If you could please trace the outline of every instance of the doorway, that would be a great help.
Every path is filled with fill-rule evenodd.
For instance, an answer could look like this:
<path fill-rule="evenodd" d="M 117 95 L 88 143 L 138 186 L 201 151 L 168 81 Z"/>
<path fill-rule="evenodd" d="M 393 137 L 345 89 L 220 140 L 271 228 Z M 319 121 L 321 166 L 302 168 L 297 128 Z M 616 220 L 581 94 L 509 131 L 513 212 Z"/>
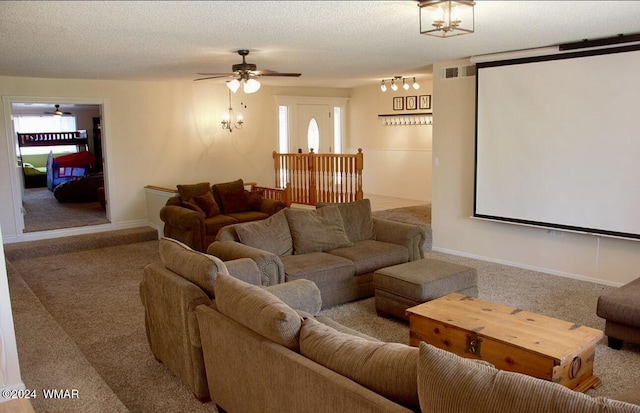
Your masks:
<path fill-rule="evenodd" d="M 315 153 L 342 153 L 345 140 L 344 132 L 346 128 L 345 124 L 347 105 L 349 98 L 337 97 L 289 96 L 276 96 L 278 123 L 278 141 L 277 146 L 281 153 L 301 152 L 308 153 L 312 148 Z"/>
<path fill-rule="evenodd" d="M 103 145 L 103 102 L 84 99 L 69 101 L 50 99 L 10 98 L 11 122 L 7 129 L 12 131 L 10 136 L 15 152 L 8 161 L 18 166 L 13 169 L 12 184 L 17 236 L 27 234 L 29 239 L 37 239 L 39 233 L 44 235 L 53 232 L 62 234 L 71 229 L 84 228 L 89 231 L 92 226 L 110 224 L 107 198 L 106 167 Z M 67 136 L 73 136 L 68 143 Z"/>

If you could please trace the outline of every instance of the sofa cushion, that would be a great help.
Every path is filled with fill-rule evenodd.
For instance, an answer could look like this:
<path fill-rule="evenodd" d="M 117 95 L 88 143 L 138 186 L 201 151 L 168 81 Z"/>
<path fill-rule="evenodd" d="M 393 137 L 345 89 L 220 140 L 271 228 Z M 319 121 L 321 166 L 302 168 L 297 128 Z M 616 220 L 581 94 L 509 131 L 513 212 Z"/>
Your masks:
<path fill-rule="evenodd" d="M 334 371 L 355 381 L 365 387 L 398 403 L 412 408 L 418 406 L 417 375 L 418 349 L 404 344 L 377 342 L 340 332 L 313 319 L 305 319 L 300 330 L 300 351 L 302 355 Z"/>
<path fill-rule="evenodd" d="M 209 182 L 203 182 L 201 183 L 195 184 L 181 185 L 177 185 L 177 188 L 180 199 L 184 202 L 196 196 L 204 194 L 208 192 L 211 192 L 211 188 Z"/>
<path fill-rule="evenodd" d="M 290 281 L 302 278 L 310 280 L 320 286 L 325 285 L 338 284 L 352 281 L 355 271 L 354 265 L 351 261 L 341 257 L 321 252 L 308 253 L 310 254 L 284 256 L 280 258 L 284 267 L 286 281 Z"/>
<path fill-rule="evenodd" d="M 374 239 L 374 227 L 370 201 L 369 199 L 365 199 L 352 202 L 332 204 L 326 203 L 318 203 L 315 207 L 320 208 L 330 205 L 335 205 L 338 209 L 343 220 L 345 231 L 350 241 L 354 242 L 364 240 Z"/>
<path fill-rule="evenodd" d="M 277 213 L 266 219 L 236 226 L 236 232 L 241 243 L 263 250 L 271 252 L 281 257 L 291 255 L 293 250 L 293 244 L 288 222 L 283 209 Z"/>
<path fill-rule="evenodd" d="M 252 211 L 248 210 L 241 212 L 236 212 L 225 214 L 228 216 L 234 218 L 237 222 L 241 223 L 246 222 L 256 221 L 268 218 L 269 214 L 257 211 Z"/>
<path fill-rule="evenodd" d="M 215 234 L 223 227 L 228 225 L 235 224 L 239 222 L 236 218 L 228 215 L 219 214 L 205 219 L 204 224 L 205 222 L 205 228 L 206 234 L 211 234 L 211 235 Z"/>
<path fill-rule="evenodd" d="M 373 240 L 363 240 L 354 242 L 353 246 L 328 251 L 328 253 L 348 259 L 354 263 L 355 267 L 355 273 L 359 275 L 375 271 L 381 268 L 408 262 L 409 255 L 408 250 L 404 246 Z"/>
<path fill-rule="evenodd" d="M 224 274 L 219 274 L 216 283 L 216 304 L 218 311 L 259 334 L 296 352 L 299 348 L 298 338 L 301 325 L 301 317 L 290 307 L 277 297 L 261 287 L 249 284 Z"/>
<path fill-rule="evenodd" d="M 203 194 L 195 196 L 190 200 L 201 208 L 206 217 L 211 217 L 220 214 L 221 211 L 212 194 L 211 191 L 208 191 Z"/>
<path fill-rule="evenodd" d="M 219 273 L 229 274 L 227 267 L 219 258 L 193 250 L 188 246 L 174 239 L 163 237 L 159 242 L 159 251 L 161 260 L 164 266 L 168 269 L 199 286 L 202 289 L 212 298 L 214 297 L 215 287 L 218 272 Z"/>
<path fill-rule="evenodd" d="M 518 373 L 499 370 L 484 363 L 478 363 L 474 360 L 460 357 L 452 353 L 421 342 L 418 369 L 418 389 L 421 408 L 423 412 L 436 413 L 446 413 L 454 411 L 467 411 L 513 413 L 531 413 L 546 412 L 550 413 L 631 412 L 640 412 L 640 407 L 601 397 L 592 397 L 569 389 L 559 384 Z"/>
<path fill-rule="evenodd" d="M 314 210 L 310 210 L 290 208 L 285 209 L 286 217 L 288 221 L 293 242 L 294 254 L 304 254 L 314 252 L 319 252 L 354 245 L 347 237 L 341 215 L 336 206 L 327 206 L 322 208 Z"/>

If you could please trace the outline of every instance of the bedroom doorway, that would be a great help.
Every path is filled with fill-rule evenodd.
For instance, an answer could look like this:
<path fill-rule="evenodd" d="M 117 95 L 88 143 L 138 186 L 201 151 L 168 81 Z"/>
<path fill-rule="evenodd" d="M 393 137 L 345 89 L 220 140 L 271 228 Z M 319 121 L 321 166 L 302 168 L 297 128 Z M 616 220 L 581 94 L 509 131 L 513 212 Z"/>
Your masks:
<path fill-rule="evenodd" d="M 89 230 L 91 226 L 110 224 L 107 206 L 106 173 L 102 131 L 103 105 L 97 102 L 86 102 L 84 98 L 77 102 L 63 102 L 48 98 L 44 100 L 12 100 L 11 112 L 13 135 L 16 145 L 16 171 L 14 196 L 18 195 L 19 213 L 16 217 L 17 228 L 32 239 L 37 239 L 39 235 L 58 233 L 62 236 L 77 228 Z"/>

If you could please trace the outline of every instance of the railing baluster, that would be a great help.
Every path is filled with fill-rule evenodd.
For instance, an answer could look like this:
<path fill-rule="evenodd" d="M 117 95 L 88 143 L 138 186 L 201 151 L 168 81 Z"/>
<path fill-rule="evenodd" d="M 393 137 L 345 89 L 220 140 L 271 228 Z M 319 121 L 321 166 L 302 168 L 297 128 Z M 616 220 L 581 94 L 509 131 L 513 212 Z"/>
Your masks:
<path fill-rule="evenodd" d="M 316 154 L 312 151 L 307 154 L 298 153 L 284 154 L 273 152 L 275 178 L 276 188 L 287 188 L 291 203 L 314 205 L 318 202 L 349 202 L 362 199 L 363 195 L 362 188 L 362 175 L 363 155 L 360 148 L 357 154 Z"/>

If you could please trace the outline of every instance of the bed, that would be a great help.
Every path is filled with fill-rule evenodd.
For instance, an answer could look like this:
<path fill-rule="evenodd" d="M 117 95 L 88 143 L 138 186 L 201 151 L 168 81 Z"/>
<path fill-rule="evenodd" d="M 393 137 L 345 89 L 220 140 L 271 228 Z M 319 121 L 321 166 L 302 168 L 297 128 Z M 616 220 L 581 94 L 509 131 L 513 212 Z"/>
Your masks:
<path fill-rule="evenodd" d="M 46 186 L 52 191 L 61 183 L 83 176 L 89 173 L 95 162 L 95 157 L 88 150 L 88 140 L 85 130 L 71 132 L 56 132 L 22 133 L 17 134 L 25 188 L 42 187 Z M 26 155 L 22 153 L 23 148 L 30 147 L 53 147 L 71 145 L 76 146 L 76 153 L 70 153 L 55 156 L 51 150 L 44 161 L 43 155 Z"/>

